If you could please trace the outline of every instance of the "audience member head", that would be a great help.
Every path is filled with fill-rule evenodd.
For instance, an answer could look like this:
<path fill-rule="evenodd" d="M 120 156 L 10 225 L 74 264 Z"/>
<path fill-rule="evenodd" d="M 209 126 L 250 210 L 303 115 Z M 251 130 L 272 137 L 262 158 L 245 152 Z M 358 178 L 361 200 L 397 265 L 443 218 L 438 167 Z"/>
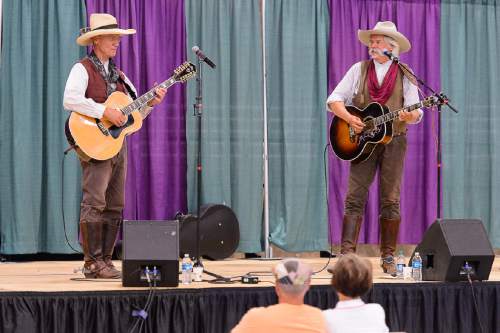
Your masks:
<path fill-rule="evenodd" d="M 332 274 L 332 278 L 331 282 L 333 287 L 338 293 L 351 298 L 358 298 L 365 294 L 371 289 L 373 281 L 372 280 L 372 267 L 369 261 L 354 254 L 347 254 L 340 257 L 335 265 L 330 271 Z"/>
<path fill-rule="evenodd" d="M 276 280 L 276 285 L 275 287 L 280 303 L 303 304 L 304 296 L 308 290 L 310 285 L 312 270 L 309 265 L 306 264 L 295 258 L 289 258 L 283 260 L 275 266 L 273 270 Z"/>

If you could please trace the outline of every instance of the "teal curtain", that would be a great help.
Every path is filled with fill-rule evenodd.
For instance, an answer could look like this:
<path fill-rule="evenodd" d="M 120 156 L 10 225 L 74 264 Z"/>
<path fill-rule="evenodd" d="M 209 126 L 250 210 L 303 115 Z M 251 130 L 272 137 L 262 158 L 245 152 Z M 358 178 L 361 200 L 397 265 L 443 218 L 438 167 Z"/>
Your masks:
<path fill-rule="evenodd" d="M 240 226 L 240 238 L 239 251 L 248 252 L 261 251 L 263 191 L 262 152 L 263 128 L 261 44 L 259 0 L 186 0 L 187 40 L 189 59 L 195 63 L 195 57 L 191 51 L 191 46 L 198 45 L 216 64 L 218 68 L 212 69 L 205 64 L 203 70 L 203 80 L 202 151 L 202 204 L 211 203 L 225 204 L 233 209 L 237 216 Z M 188 109 L 187 121 L 188 163 L 188 205 L 190 212 L 196 213 L 196 165 L 197 133 L 196 120 L 191 109 Z M 195 102 L 196 88 L 195 79 L 188 82 L 188 106 Z"/>
<path fill-rule="evenodd" d="M 498 208 L 500 201 L 500 131 L 500 95 L 498 91 L 500 84 L 500 68 L 498 55 L 500 51 L 500 27 L 498 20 L 500 16 L 500 3 L 493 0 L 477 1 L 473 0 L 453 1 L 448 0 L 441 3 L 441 66 L 442 88 L 461 112 L 455 115 L 444 106 L 442 116 L 443 184 L 443 217 L 448 218 L 480 218 L 489 234 L 493 246 L 500 247 L 500 212 Z"/>
<path fill-rule="evenodd" d="M 68 235 L 74 247 L 76 247 L 80 195 L 79 184 L 79 167 L 74 156 L 66 158 L 63 182 L 62 177 L 62 164 L 63 152 L 67 146 L 64 136 L 64 122 L 68 114 L 62 107 L 62 98 L 65 82 L 72 64 L 82 56 L 84 49 L 77 46 L 75 39 L 85 21 L 84 2 L 47 0 L 43 1 L 22 1 L 8 0 L 3 2 L 3 36 L 0 66 L 0 186 L 0 252 L 8 254 L 47 252 L 58 253 L 72 252 L 65 243 L 62 225 L 61 202 L 64 202 Z M 62 184 L 64 184 L 64 197 L 62 197 Z"/>
<path fill-rule="evenodd" d="M 2 37 L 1 39 L 2 33 L 2 0 L 0 0 L 0 61 L 1 59 L 2 42 Z"/>
<path fill-rule="evenodd" d="M 327 60 L 329 21 L 328 1 L 318 0 L 311 1 L 295 0 L 266 0 L 266 20 L 268 123 L 269 142 L 270 218 L 271 242 L 288 251 L 310 251 L 326 249 L 328 245 L 325 167 L 323 152 L 326 142 L 326 120 L 325 103 L 327 96 Z"/>

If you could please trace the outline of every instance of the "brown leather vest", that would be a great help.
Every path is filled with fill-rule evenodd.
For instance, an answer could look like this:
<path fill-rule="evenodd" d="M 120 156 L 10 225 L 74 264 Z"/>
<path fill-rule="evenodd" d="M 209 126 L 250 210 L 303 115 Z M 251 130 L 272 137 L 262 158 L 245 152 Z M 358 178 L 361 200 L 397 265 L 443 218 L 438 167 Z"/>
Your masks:
<path fill-rule="evenodd" d="M 368 66 L 371 60 L 367 60 L 362 62 L 361 66 L 359 86 L 357 94 L 352 98 L 353 105 L 361 109 L 365 108 L 368 104 L 372 102 L 368 89 L 368 85 L 367 74 Z M 396 110 L 402 108 L 404 104 L 403 77 L 403 72 L 399 69 L 397 74 L 395 87 L 392 94 L 389 98 L 385 105 L 389 108 L 390 111 Z M 406 123 L 397 119 L 393 121 L 393 136 L 395 136 L 406 133 Z"/>
<path fill-rule="evenodd" d="M 86 98 L 91 98 L 97 103 L 104 103 L 109 96 L 107 94 L 107 88 L 106 83 L 95 66 L 88 58 L 84 58 L 79 62 L 84 66 L 87 71 L 89 78 L 87 89 L 85 95 Z M 126 94 L 126 89 L 122 83 L 118 80 L 116 90 L 122 92 Z M 123 74 L 119 71 L 121 79 L 124 79 Z"/>

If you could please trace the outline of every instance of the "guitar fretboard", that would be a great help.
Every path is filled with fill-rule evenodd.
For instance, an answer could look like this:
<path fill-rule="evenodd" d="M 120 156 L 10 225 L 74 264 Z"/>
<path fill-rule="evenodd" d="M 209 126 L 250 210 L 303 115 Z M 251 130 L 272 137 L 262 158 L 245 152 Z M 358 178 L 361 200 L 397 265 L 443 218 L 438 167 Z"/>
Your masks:
<path fill-rule="evenodd" d="M 139 109 L 147 104 L 147 103 L 155 98 L 155 90 L 160 87 L 166 89 L 173 85 L 176 82 L 174 78 L 171 77 L 160 84 L 156 86 L 135 100 L 135 101 L 120 110 L 125 114 L 123 115 L 128 115 L 135 111 L 135 110 Z"/>
<path fill-rule="evenodd" d="M 385 123 L 393 120 L 399 117 L 399 113 L 403 111 L 411 112 L 412 111 L 423 107 L 425 102 L 421 101 L 420 102 L 401 109 L 390 112 L 372 119 L 373 124 L 375 127 Z"/>

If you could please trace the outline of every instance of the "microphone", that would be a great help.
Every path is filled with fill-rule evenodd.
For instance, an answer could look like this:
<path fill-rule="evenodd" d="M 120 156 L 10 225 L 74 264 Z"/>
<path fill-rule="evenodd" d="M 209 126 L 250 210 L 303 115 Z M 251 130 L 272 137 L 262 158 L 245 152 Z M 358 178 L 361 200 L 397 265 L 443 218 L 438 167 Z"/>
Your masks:
<path fill-rule="evenodd" d="M 198 56 L 201 61 L 203 61 L 213 68 L 216 68 L 216 65 L 203 53 L 199 47 L 195 45 L 195 46 L 192 47 L 192 51 Z"/>
<path fill-rule="evenodd" d="M 382 53 L 386 56 L 391 60 L 396 61 L 394 62 L 399 62 L 399 58 L 397 57 L 389 51 L 386 49 L 384 49 L 383 48 Z"/>

